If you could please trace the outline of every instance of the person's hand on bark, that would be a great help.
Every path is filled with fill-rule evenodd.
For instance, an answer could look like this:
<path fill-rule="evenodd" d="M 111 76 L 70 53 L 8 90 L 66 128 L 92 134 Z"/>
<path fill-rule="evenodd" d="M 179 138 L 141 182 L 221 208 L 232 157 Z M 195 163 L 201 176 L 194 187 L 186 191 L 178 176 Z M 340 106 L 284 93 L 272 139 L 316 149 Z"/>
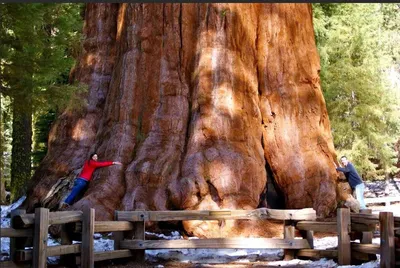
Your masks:
<path fill-rule="evenodd" d="M 333 161 L 335 168 L 339 167 L 338 166 L 335 161 Z"/>
<path fill-rule="evenodd" d="M 113 162 L 113 165 L 122 165 L 122 163 L 120 162 L 117 161 Z"/>

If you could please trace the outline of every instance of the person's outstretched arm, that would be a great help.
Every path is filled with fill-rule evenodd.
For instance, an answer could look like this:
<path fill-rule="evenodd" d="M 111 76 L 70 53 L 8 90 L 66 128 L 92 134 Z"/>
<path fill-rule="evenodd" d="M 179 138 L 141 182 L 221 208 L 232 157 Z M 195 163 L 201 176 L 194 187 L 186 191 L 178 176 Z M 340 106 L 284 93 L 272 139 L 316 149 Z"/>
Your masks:
<path fill-rule="evenodd" d="M 338 171 L 342 171 L 340 172 L 346 173 L 350 172 L 350 169 L 349 164 L 348 166 L 342 167 L 336 167 L 337 172 Z"/>
<path fill-rule="evenodd" d="M 92 163 L 89 163 L 97 168 L 101 167 L 105 167 L 113 165 L 122 165 L 122 163 L 117 161 L 113 162 L 114 161 L 89 161 Z"/>

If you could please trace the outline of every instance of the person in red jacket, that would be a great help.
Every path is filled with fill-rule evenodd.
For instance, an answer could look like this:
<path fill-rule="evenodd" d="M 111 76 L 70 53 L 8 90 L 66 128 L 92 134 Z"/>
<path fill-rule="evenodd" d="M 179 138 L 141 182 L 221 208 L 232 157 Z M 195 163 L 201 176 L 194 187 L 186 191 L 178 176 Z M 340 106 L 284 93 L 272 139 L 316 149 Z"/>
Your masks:
<path fill-rule="evenodd" d="M 75 179 L 73 188 L 70 194 L 69 195 L 62 204 L 60 208 L 64 208 L 69 206 L 72 205 L 77 195 L 84 189 L 85 189 L 91 179 L 93 173 L 97 168 L 110 166 L 113 165 L 123 165 L 119 162 L 107 161 L 96 161 L 98 160 L 98 156 L 96 153 L 92 153 L 94 154 L 91 154 L 89 160 L 85 161 L 83 168 L 79 176 Z"/>

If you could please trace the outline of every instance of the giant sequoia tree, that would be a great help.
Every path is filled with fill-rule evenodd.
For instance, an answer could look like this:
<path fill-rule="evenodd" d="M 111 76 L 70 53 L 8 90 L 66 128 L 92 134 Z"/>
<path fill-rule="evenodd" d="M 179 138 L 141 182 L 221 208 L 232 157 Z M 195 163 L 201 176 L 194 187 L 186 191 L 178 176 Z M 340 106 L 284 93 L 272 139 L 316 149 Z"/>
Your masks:
<path fill-rule="evenodd" d="M 286 208 L 314 207 L 319 215 L 324 216 L 333 211 L 337 203 L 337 175 L 333 162 L 336 158 L 333 146 L 330 125 L 319 81 L 319 60 L 314 39 L 311 5 L 307 4 L 87 4 L 84 32 L 86 36 L 80 61 L 72 73 L 75 79 L 89 85 L 89 91 L 81 97 L 87 100 L 85 107 L 78 112 L 69 108 L 60 116 L 50 132 L 48 153 L 33 177 L 26 204 L 29 210 L 41 204 L 54 209 L 60 200 L 63 187 L 71 182 L 90 153 L 96 151 L 102 159 L 111 159 L 125 163 L 123 167 L 115 166 L 98 171 L 83 198 L 72 207 L 78 209 L 88 206 L 95 208 L 97 219 L 111 219 L 115 209 L 129 210 L 218 209 L 254 209 L 264 202 L 261 197 L 266 190 L 267 180 L 272 181 L 284 198 Z M 192 222 L 184 225 L 186 229 L 200 235 L 220 228 L 218 232 L 240 230 L 241 226 L 234 223 Z"/>

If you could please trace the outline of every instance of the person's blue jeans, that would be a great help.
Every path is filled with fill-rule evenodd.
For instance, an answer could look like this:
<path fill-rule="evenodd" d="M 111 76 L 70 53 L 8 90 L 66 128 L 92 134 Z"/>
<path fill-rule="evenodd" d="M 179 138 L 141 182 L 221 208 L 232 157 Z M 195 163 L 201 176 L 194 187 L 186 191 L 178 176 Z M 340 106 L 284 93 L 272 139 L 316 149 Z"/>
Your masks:
<path fill-rule="evenodd" d="M 70 194 L 65 200 L 64 202 L 68 204 L 68 205 L 72 205 L 73 202 L 79 193 L 87 186 L 88 182 L 87 180 L 80 178 L 76 178 L 78 179 L 75 179 L 73 188 Z"/>
<path fill-rule="evenodd" d="M 355 188 L 356 198 L 359 202 L 360 204 L 360 208 L 362 209 L 366 209 L 366 207 L 364 199 L 364 187 L 365 189 L 364 183 L 359 183 Z"/>

